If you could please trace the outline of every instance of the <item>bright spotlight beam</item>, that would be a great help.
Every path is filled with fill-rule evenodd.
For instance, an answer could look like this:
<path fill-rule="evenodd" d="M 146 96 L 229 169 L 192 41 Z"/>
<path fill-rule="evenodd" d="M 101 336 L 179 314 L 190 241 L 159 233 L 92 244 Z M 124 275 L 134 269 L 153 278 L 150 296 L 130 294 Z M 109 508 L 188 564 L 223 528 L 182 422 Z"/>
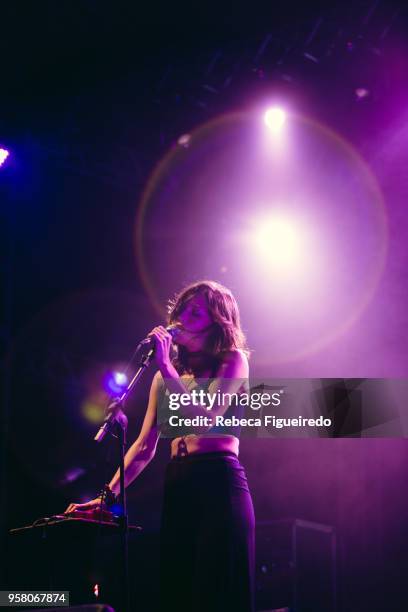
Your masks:
<path fill-rule="evenodd" d="M 286 114 L 282 108 L 274 107 L 269 109 L 265 112 L 264 119 L 266 125 L 272 132 L 276 134 L 280 133 L 284 124 L 286 120 Z"/>
<path fill-rule="evenodd" d="M 3 148 L 0 148 L 0 166 L 2 166 L 5 162 L 6 160 L 9 156 L 9 151 Z"/>
<path fill-rule="evenodd" d="M 298 257 L 299 253 L 299 238 L 292 224 L 285 220 L 279 217 L 271 217 L 273 218 L 263 220 L 261 224 L 257 225 L 253 235 L 253 242 L 260 255 L 269 263 L 281 267 L 285 267 L 294 263 Z"/>

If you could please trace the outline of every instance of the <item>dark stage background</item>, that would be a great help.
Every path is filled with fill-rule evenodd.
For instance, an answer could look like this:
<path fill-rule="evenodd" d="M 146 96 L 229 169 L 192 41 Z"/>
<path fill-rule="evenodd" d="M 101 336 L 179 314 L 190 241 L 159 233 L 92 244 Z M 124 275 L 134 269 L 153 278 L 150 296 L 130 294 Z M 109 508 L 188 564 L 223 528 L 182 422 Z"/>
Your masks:
<path fill-rule="evenodd" d="M 249 343 L 253 348 L 252 375 L 275 377 L 407 377 L 407 246 L 408 56 L 405 4 L 378 2 L 279 4 L 235 6 L 141 7 L 140 3 L 87 1 L 10 4 L 2 10 L 1 56 L 0 143 L 12 153 L 1 169 L 2 323 L 1 534 L 6 547 L 6 530 L 64 510 L 70 501 L 87 500 L 110 477 L 115 464 L 111 450 L 93 445 L 97 414 L 107 397 L 101 386 L 107 371 L 125 366 L 138 341 L 162 318 L 158 306 L 186 282 L 210 276 L 236 290 Z M 149 178 L 167 152 L 181 146 L 179 137 L 214 118 L 263 100 L 276 91 L 349 141 L 373 169 L 383 192 L 389 227 L 388 255 L 371 300 L 344 334 L 311 353 L 279 363 L 268 359 L 269 346 L 259 342 L 273 315 L 274 296 L 261 317 L 255 315 L 251 306 L 258 298 L 229 269 L 211 261 L 212 246 L 229 228 L 218 224 L 219 204 L 203 210 L 179 190 L 187 175 L 172 161 L 157 180 L 159 194 L 144 218 L 143 265 L 137 243 L 142 195 Z M 243 439 L 240 458 L 247 471 L 258 521 L 295 517 L 336 527 L 338 538 L 338 612 L 406 611 L 407 527 L 407 439 Z M 159 524 L 164 468 L 169 456 L 169 440 L 160 441 L 156 457 L 129 490 L 130 523 L 142 526 L 154 543 Z M 144 414 L 152 369 L 128 405 L 130 441 L 137 436 Z M 157 550 L 153 543 L 141 573 L 145 586 L 157 570 Z M 11 581 L 7 554 L 2 554 L 2 582 Z M 199 161 L 218 147 L 208 143 L 196 154 Z M 208 189 L 208 174 L 194 193 Z"/>

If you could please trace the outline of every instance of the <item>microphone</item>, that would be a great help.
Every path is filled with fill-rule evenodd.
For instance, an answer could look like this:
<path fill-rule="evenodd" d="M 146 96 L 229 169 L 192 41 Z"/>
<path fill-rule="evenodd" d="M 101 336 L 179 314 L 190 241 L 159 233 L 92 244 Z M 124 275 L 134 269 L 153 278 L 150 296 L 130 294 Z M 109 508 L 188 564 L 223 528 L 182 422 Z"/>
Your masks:
<path fill-rule="evenodd" d="M 173 340 L 176 339 L 176 338 L 180 331 L 180 325 L 178 324 L 172 324 L 166 327 L 166 331 L 172 336 Z M 150 337 L 147 337 L 139 343 L 138 347 L 155 344 L 154 343 L 154 338 Z"/>
<path fill-rule="evenodd" d="M 115 423 L 118 423 L 124 432 L 126 431 L 128 420 L 122 409 L 123 402 L 140 375 L 142 369 L 148 365 L 148 361 L 153 353 L 154 351 L 154 340 L 152 337 L 148 337 L 140 342 L 136 350 L 137 351 L 143 346 L 148 346 L 149 350 L 145 362 L 141 366 L 127 388 L 120 397 L 112 400 L 105 412 L 105 419 L 94 439 L 95 441 L 100 442 L 103 440 L 106 434 Z M 172 324 L 166 327 L 166 330 L 174 340 L 180 331 L 180 324 Z"/>

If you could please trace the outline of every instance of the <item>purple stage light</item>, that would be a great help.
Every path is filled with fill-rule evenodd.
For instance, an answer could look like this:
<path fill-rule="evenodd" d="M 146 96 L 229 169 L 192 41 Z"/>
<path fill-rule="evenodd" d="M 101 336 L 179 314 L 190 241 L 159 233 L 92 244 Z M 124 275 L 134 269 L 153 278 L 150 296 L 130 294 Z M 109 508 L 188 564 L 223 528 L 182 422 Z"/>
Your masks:
<path fill-rule="evenodd" d="M 293 225 L 287 219 L 277 216 L 272 216 L 258 221 L 253 236 L 253 243 L 263 260 L 266 259 L 269 265 L 273 264 L 280 268 L 285 268 L 289 265 L 293 265 L 298 256 L 299 240 Z"/>
<path fill-rule="evenodd" d="M 109 373 L 106 377 L 104 382 L 104 386 L 106 390 L 111 394 L 117 395 L 123 392 L 126 388 L 128 383 L 128 379 L 125 373 L 119 371 L 115 371 Z"/>
<path fill-rule="evenodd" d="M 5 162 L 7 158 L 8 158 L 10 154 L 9 151 L 3 148 L 0 148 L 0 166 L 2 166 Z"/>
<path fill-rule="evenodd" d="M 128 381 L 126 374 L 122 372 L 114 372 L 113 377 L 113 378 L 115 382 L 118 386 L 126 386 Z"/>
<path fill-rule="evenodd" d="M 277 107 L 272 107 L 265 112 L 264 119 L 266 125 L 273 133 L 278 134 L 281 130 L 285 122 L 286 118 L 286 113 L 281 108 Z"/>
<path fill-rule="evenodd" d="M 215 275 L 240 289 L 242 317 L 255 322 L 251 328 L 252 343 L 256 350 L 259 367 L 279 366 L 281 375 L 289 363 L 299 362 L 299 367 L 309 372 L 311 355 L 316 355 L 315 364 L 330 373 L 340 364 L 340 358 L 318 360 L 318 352 L 343 347 L 344 368 L 350 371 L 352 336 L 349 332 L 373 300 L 385 266 L 388 241 L 387 216 L 382 193 L 374 173 L 348 142 L 332 130 L 314 119 L 298 114 L 291 100 L 269 100 L 259 103 L 251 112 L 221 116 L 191 133 L 190 156 L 180 155 L 179 146 L 171 148 L 149 179 L 137 212 L 136 233 L 136 252 L 143 285 L 161 318 L 164 300 L 181 281 L 178 271 L 185 265 L 184 231 L 177 225 L 175 218 L 189 212 L 184 218 L 192 237 L 199 224 L 200 237 L 214 237 L 208 255 L 203 259 L 201 251 L 196 251 L 195 238 L 191 239 L 188 277 Z M 165 251 L 176 263 L 171 276 L 163 275 L 162 258 L 158 255 L 154 228 L 158 221 L 169 226 L 172 236 Z M 286 114 L 286 121 L 280 133 L 274 133 L 262 122 L 270 119 L 272 126 L 281 123 Z M 283 113 L 265 113 L 279 107 Z M 220 220 L 215 231 L 213 216 Z"/>

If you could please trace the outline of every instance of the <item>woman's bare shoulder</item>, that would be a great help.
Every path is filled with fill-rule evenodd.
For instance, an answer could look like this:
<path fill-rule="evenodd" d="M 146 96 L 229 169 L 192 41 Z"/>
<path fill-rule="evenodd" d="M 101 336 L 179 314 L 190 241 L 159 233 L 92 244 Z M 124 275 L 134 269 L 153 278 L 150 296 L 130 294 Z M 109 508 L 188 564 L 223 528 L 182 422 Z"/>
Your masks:
<path fill-rule="evenodd" d="M 245 350 L 236 348 L 223 351 L 220 355 L 220 361 L 244 362 L 248 362 L 247 352 Z"/>
<path fill-rule="evenodd" d="M 220 356 L 219 367 L 219 372 L 230 377 L 244 378 L 248 375 L 249 365 L 247 356 L 245 351 L 241 349 L 232 349 L 223 352 Z"/>

